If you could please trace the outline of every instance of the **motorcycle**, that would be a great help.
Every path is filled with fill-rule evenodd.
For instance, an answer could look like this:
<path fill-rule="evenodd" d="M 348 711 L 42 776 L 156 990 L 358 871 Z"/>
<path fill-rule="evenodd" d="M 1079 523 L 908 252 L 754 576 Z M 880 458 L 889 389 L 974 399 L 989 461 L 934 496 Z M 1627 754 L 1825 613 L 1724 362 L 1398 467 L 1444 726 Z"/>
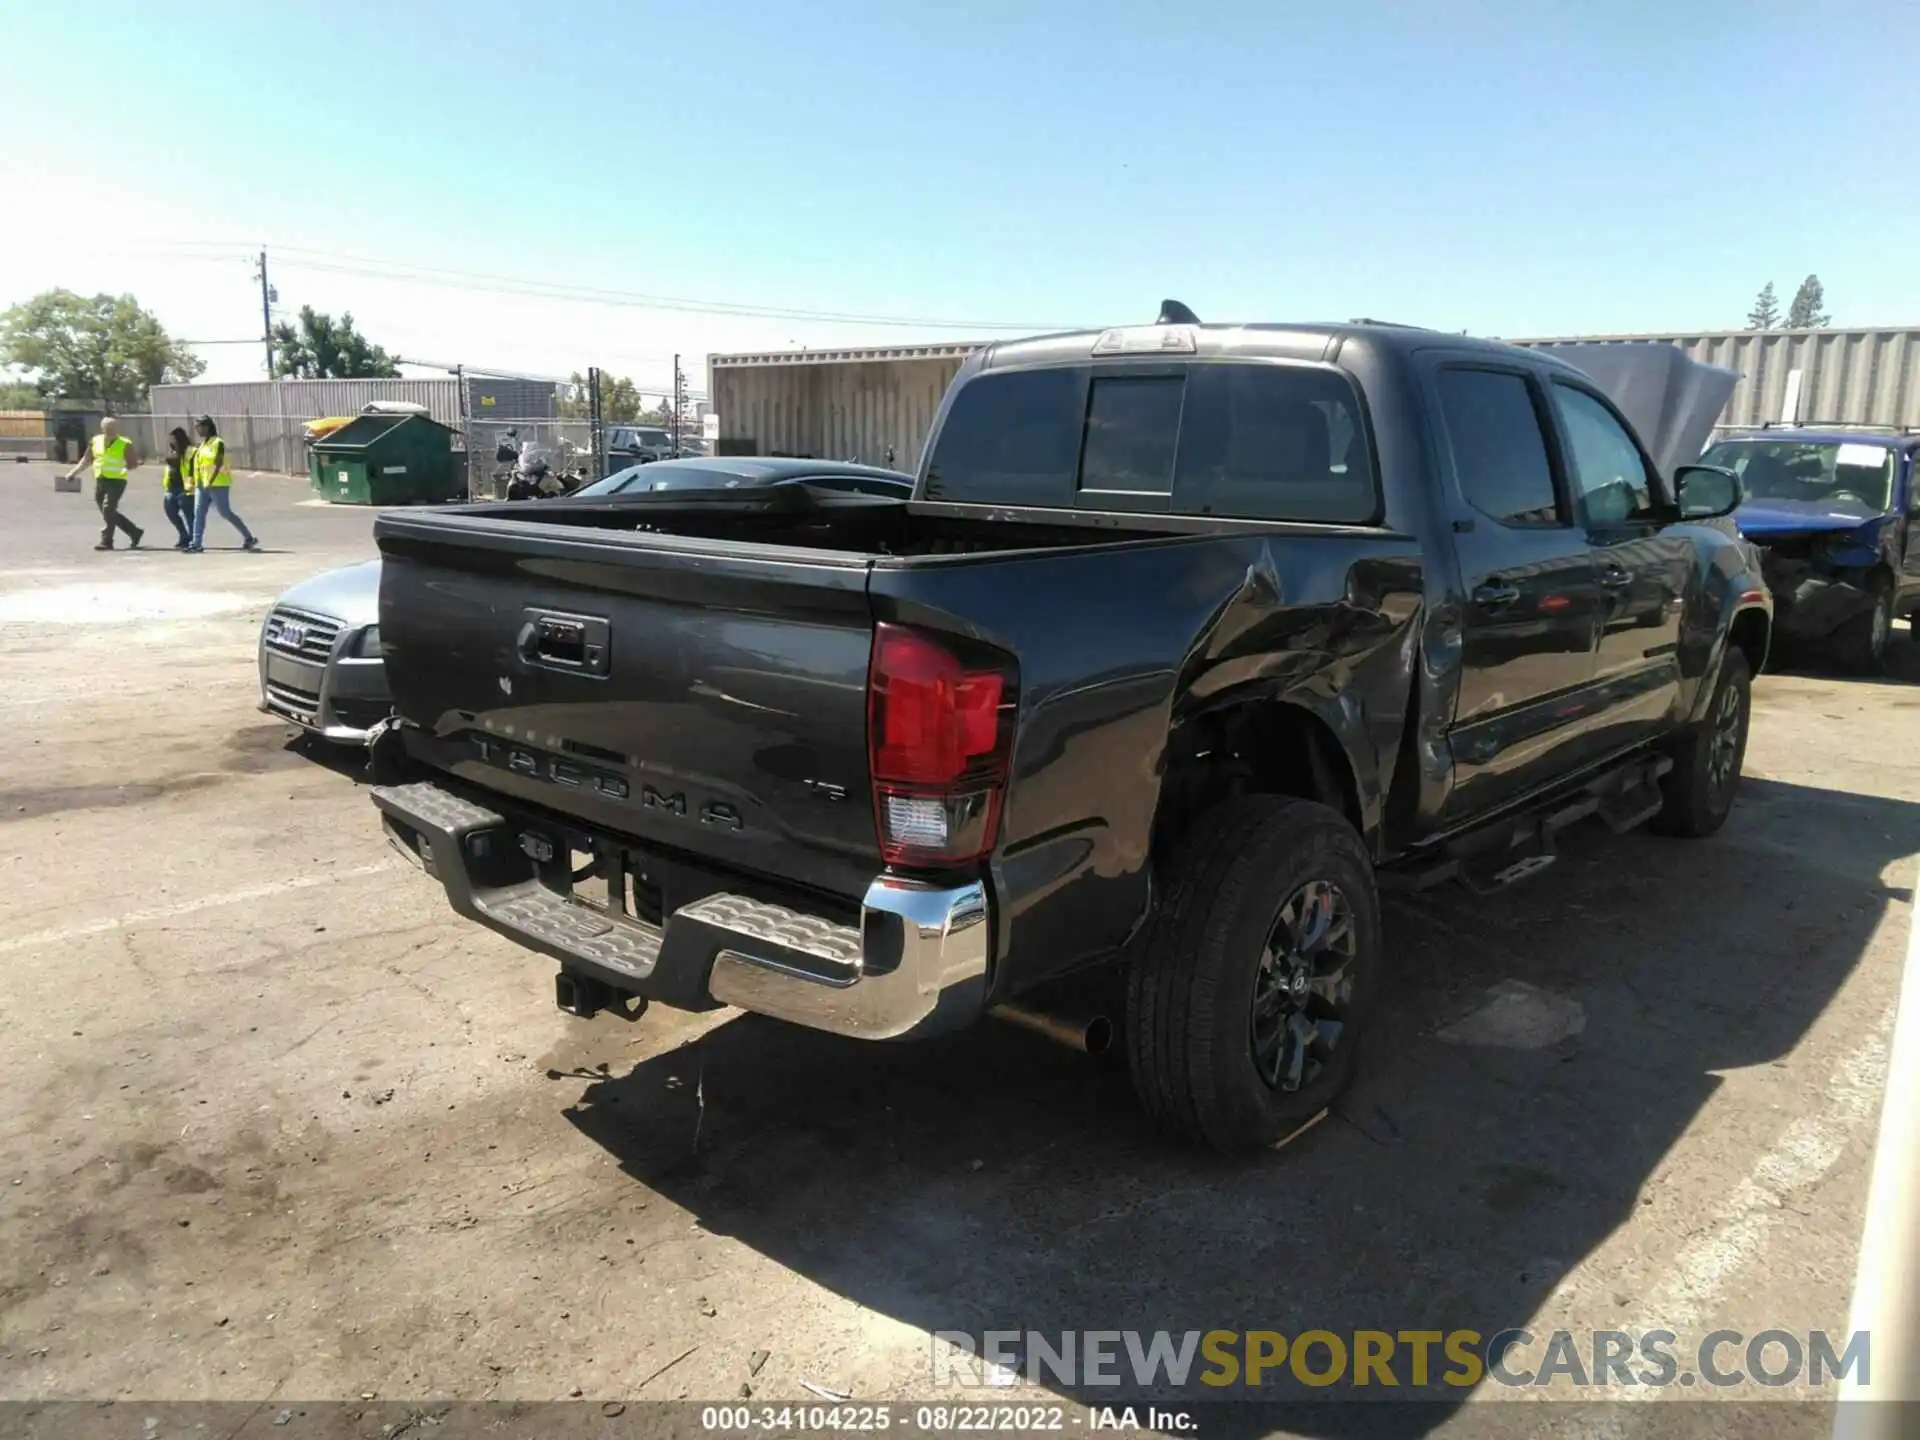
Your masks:
<path fill-rule="evenodd" d="M 562 464 L 558 471 L 544 459 L 532 455 L 517 444 L 517 432 L 509 431 L 496 450 L 496 489 L 509 501 L 559 498 L 577 491 L 592 479 L 588 452 L 570 441 L 561 440 Z"/>

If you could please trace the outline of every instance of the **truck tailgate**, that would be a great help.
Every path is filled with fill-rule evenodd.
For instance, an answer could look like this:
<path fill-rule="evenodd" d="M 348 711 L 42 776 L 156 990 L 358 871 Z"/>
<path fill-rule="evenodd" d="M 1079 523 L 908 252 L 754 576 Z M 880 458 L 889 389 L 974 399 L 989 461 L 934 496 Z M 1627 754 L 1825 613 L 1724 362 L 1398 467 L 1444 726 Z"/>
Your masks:
<path fill-rule="evenodd" d="M 396 709 L 417 728 L 411 748 L 441 770 L 597 828 L 847 897 L 859 897 L 879 867 L 866 755 L 866 674 L 873 635 L 866 557 L 701 541 L 674 536 L 601 533 L 483 516 L 388 514 L 375 527 L 383 558 L 379 632 Z"/>

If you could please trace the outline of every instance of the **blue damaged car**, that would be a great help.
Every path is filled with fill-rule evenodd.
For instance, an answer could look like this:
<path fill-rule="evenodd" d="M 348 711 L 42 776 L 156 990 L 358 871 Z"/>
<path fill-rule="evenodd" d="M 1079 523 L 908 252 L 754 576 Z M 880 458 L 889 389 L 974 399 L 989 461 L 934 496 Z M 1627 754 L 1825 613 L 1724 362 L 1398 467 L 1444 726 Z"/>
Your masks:
<path fill-rule="evenodd" d="M 1920 610 L 1920 489 L 1915 476 L 1920 434 L 1863 427 L 1773 427 L 1729 436 L 1708 447 L 1700 462 L 1733 470 L 1742 480 L 1747 498 L 1732 517 L 1744 537 L 1762 552 L 1764 576 L 1774 600 L 1776 647 L 1828 658 L 1859 674 L 1878 674 L 1884 666 L 1895 618 Z"/>

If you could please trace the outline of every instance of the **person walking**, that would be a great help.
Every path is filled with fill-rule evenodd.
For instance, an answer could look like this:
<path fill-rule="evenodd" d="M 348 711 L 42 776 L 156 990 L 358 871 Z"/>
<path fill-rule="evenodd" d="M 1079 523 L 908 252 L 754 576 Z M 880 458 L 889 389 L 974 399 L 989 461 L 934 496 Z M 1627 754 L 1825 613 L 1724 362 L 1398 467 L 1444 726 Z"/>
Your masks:
<path fill-rule="evenodd" d="M 129 548 L 138 549 L 145 532 L 119 511 L 131 472 L 140 462 L 140 457 L 130 441 L 119 434 L 116 419 L 105 416 L 100 423 L 99 433 L 92 438 L 88 451 L 66 474 L 72 480 L 89 461 L 95 473 L 94 499 L 104 521 L 101 541 L 94 548 L 101 551 L 113 551 L 115 529 L 123 531 L 129 538 Z"/>
<path fill-rule="evenodd" d="M 259 541 L 232 508 L 230 494 L 232 478 L 226 447 L 211 416 L 202 416 L 194 426 L 201 440 L 194 453 L 197 492 L 192 542 L 186 549 L 199 554 L 204 548 L 205 531 L 211 510 L 217 509 L 243 536 L 243 549 L 251 551 L 258 549 Z"/>
<path fill-rule="evenodd" d="M 196 487 L 194 449 L 192 442 L 183 428 L 175 426 L 170 432 L 166 460 L 164 513 L 177 532 L 176 550 L 186 550 L 192 545 Z"/>

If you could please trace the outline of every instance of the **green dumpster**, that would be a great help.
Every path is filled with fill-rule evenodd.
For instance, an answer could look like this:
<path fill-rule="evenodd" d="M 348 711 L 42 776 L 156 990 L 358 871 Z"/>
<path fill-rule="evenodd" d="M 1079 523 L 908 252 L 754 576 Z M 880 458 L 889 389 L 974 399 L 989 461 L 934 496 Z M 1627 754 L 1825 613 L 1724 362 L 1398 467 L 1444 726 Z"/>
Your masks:
<path fill-rule="evenodd" d="M 452 445 L 455 431 L 423 415 L 375 413 L 362 415 L 313 444 L 310 454 L 310 477 L 317 494 L 335 503 L 386 505 L 434 503 L 467 498 L 457 470 Z"/>

